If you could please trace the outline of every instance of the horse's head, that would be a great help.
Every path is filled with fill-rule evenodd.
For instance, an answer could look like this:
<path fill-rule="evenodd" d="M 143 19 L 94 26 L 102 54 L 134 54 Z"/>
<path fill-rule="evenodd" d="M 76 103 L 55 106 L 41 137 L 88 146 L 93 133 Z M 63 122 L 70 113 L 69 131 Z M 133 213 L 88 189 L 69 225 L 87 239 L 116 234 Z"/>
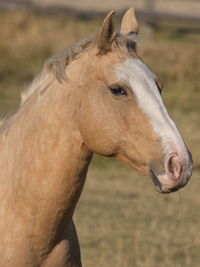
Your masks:
<path fill-rule="evenodd" d="M 174 191 L 186 185 L 191 175 L 192 163 L 191 156 L 174 123 L 168 114 L 161 97 L 162 84 L 158 78 L 139 57 L 136 50 L 138 27 L 133 8 L 127 11 L 123 19 L 120 33 L 115 34 L 114 29 L 113 18 L 114 12 L 112 12 L 106 17 L 97 37 L 89 48 L 77 61 L 76 67 L 78 71 L 78 79 L 76 74 L 76 79 L 78 82 L 80 102 L 79 107 L 79 128 L 84 142 L 90 151 L 106 156 L 113 156 L 142 173 L 151 173 L 154 183 L 160 192 L 167 193 Z"/>

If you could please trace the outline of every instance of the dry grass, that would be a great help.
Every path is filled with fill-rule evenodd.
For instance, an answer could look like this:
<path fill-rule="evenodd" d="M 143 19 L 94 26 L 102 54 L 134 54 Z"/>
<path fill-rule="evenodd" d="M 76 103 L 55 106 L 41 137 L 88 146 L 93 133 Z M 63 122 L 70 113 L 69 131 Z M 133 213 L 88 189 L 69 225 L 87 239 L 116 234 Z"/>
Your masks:
<path fill-rule="evenodd" d="M 140 176 L 118 164 L 113 163 L 105 169 L 99 168 L 91 168 L 87 181 L 85 189 L 82 195 L 76 212 L 75 221 L 77 222 L 83 256 L 83 260 L 84 266 L 104 266 L 108 267 L 115 266 L 123 267 L 136 266 L 154 267 L 185 266 L 199 266 L 199 262 L 200 258 L 199 253 L 200 241 L 199 237 L 200 231 L 200 216 L 198 215 L 200 200 L 198 192 L 199 182 L 196 178 L 198 177 L 199 173 L 195 173 L 192 181 L 189 186 L 181 191 L 180 202 L 179 201 L 179 193 L 175 193 L 170 195 L 161 195 L 156 192 L 149 178 Z"/>
<path fill-rule="evenodd" d="M 91 267 L 105 266 L 128 267 L 136 266 L 153 267 L 183 266 L 190 267 L 199 267 L 200 257 L 199 253 L 200 243 L 200 217 L 199 213 L 200 201 L 200 147 L 200 126 L 199 122 L 200 108 L 200 95 L 198 82 L 200 66 L 199 59 L 200 50 L 198 40 L 189 38 L 182 39 L 160 33 L 156 33 L 148 39 L 144 33 L 142 39 L 141 53 L 146 61 L 165 83 L 164 98 L 170 112 L 177 123 L 187 143 L 193 154 L 196 168 L 192 180 L 186 188 L 181 191 L 181 197 L 179 202 L 179 194 L 161 195 L 157 193 L 148 177 L 142 177 L 114 160 L 96 157 L 90 169 L 85 188 L 80 200 L 75 214 L 75 218 L 80 238 L 84 266 Z M 26 83 L 30 81 L 36 72 L 40 70 L 46 57 L 60 50 L 70 44 L 96 31 L 100 22 L 95 20 L 90 22 L 78 20 L 60 15 L 56 16 L 44 16 L 25 13 L 0 13 L 1 32 L 0 53 L 1 57 L 0 66 L 0 114 L 4 115 L 9 112 L 15 110 L 19 101 L 19 93 Z"/>

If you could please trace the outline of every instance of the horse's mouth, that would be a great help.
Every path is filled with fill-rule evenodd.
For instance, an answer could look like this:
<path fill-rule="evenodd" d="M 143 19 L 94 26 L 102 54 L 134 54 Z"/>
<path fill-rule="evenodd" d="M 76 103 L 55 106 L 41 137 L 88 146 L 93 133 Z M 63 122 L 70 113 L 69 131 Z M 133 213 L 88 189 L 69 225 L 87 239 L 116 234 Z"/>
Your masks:
<path fill-rule="evenodd" d="M 158 191 L 159 192 L 165 194 L 166 194 L 177 191 L 180 187 L 181 187 L 183 186 L 176 184 L 178 185 L 170 186 L 168 181 L 168 184 L 167 182 L 165 183 L 161 183 L 159 179 L 152 169 L 151 168 L 150 173 L 151 177 L 153 182 L 155 186 Z"/>
<path fill-rule="evenodd" d="M 152 162 L 149 167 L 150 167 L 150 172 L 152 179 L 153 182 L 158 191 L 162 193 L 169 193 L 174 192 L 183 187 L 187 184 L 192 174 L 192 170 L 193 164 L 191 156 L 185 157 L 178 155 L 174 153 L 170 153 L 170 154 L 166 156 L 164 162 L 163 167 L 159 165 Z"/>

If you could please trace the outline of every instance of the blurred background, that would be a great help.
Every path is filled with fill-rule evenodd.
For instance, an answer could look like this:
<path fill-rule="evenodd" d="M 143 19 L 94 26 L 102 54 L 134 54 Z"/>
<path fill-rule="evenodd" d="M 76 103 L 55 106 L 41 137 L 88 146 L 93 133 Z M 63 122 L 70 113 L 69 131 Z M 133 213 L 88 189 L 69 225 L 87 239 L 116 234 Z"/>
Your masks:
<path fill-rule="evenodd" d="M 127 8 L 133 5 L 136 9 L 136 14 L 140 24 L 140 42 L 139 53 L 163 81 L 164 85 L 163 97 L 170 114 L 175 121 L 193 155 L 194 163 L 194 169 L 193 176 L 187 187 L 176 193 L 165 195 L 157 193 L 149 177 L 143 177 L 115 160 L 95 156 L 89 171 L 85 187 L 75 213 L 75 221 L 77 226 L 82 252 L 83 266 L 88 267 L 100 266 L 111 267 L 130 267 L 134 266 L 155 267 L 182 266 L 195 267 L 200 265 L 200 118 L 200 90 L 199 86 L 200 68 L 200 0 L 194 0 L 103 0 L 99 1 L 85 0 L 0 0 L 0 116 L 3 117 L 16 111 L 20 101 L 20 92 L 25 89 L 36 74 L 41 70 L 44 60 L 49 56 L 56 53 L 75 42 L 98 31 L 100 25 L 105 15 L 113 9 L 117 11 L 116 23 L 119 28 L 121 16 Z"/>

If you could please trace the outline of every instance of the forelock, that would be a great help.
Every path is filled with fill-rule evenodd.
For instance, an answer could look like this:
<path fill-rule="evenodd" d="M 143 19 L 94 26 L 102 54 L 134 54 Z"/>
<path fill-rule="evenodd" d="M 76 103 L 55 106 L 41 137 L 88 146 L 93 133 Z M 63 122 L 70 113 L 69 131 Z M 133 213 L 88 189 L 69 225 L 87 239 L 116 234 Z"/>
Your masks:
<path fill-rule="evenodd" d="M 137 47 L 139 43 L 138 37 L 137 36 L 134 32 L 130 32 L 130 33 L 126 35 L 119 33 L 117 33 L 115 39 L 115 43 L 119 46 L 124 47 L 128 50 L 127 51 L 131 53 L 132 52 L 136 53 L 137 51 Z"/>

